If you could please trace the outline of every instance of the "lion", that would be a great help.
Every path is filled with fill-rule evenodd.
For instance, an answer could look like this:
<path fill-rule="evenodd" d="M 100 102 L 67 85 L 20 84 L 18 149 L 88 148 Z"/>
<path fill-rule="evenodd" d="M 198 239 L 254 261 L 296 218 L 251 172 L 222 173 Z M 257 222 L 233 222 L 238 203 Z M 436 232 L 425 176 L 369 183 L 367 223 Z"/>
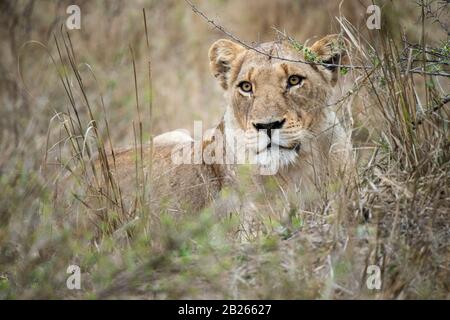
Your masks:
<path fill-rule="evenodd" d="M 306 52 L 318 63 L 304 63 L 306 50 L 298 50 L 288 41 L 267 42 L 252 49 L 234 41 L 223 39 L 217 41 L 209 48 L 209 62 L 211 71 L 224 91 L 226 106 L 221 122 L 201 141 L 194 141 L 189 134 L 178 131 L 169 132 L 155 137 L 152 144 L 143 146 L 143 159 L 152 159 L 150 176 L 140 182 L 149 185 L 146 189 L 152 208 L 164 208 L 172 212 L 198 212 L 216 200 L 224 186 L 239 185 L 238 164 L 221 161 L 207 161 L 203 158 L 197 163 L 173 163 L 174 149 L 188 148 L 191 156 L 198 150 L 209 150 L 210 160 L 220 153 L 228 158 L 236 149 L 231 147 L 229 142 L 245 136 L 244 151 L 253 158 L 252 180 L 256 189 L 264 187 L 266 179 L 275 179 L 284 194 L 291 194 L 300 207 L 310 207 L 321 193 L 323 183 L 335 178 L 349 161 L 351 149 L 349 136 L 330 107 L 329 102 L 339 78 L 339 67 L 335 64 L 341 64 L 346 55 L 339 35 L 329 35 L 314 43 Z M 137 149 L 129 148 L 115 154 L 115 169 L 110 174 L 120 183 L 124 195 L 132 195 L 136 184 L 136 165 Z M 143 172 L 149 172 L 150 164 L 143 160 Z M 275 171 L 268 174 L 259 169 L 275 167 Z"/>

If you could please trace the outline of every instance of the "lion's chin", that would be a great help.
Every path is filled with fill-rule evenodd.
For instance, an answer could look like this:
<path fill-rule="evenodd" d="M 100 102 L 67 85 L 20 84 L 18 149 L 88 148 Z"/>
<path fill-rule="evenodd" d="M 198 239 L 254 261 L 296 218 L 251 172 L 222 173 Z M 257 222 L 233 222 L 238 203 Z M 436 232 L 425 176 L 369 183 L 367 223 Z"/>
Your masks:
<path fill-rule="evenodd" d="M 280 147 L 278 148 L 268 148 L 259 153 L 255 157 L 256 163 L 259 167 L 260 174 L 267 175 L 273 175 L 277 173 L 281 169 L 293 165 L 297 161 L 299 148 L 297 147 L 288 149 Z"/>

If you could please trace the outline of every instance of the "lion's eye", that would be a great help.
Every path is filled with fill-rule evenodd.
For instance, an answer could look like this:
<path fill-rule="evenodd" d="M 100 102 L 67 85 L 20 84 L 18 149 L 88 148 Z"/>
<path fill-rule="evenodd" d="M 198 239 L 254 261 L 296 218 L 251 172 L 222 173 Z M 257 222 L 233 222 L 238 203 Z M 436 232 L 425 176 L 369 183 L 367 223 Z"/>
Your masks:
<path fill-rule="evenodd" d="M 288 79 L 288 87 L 290 87 L 298 85 L 302 83 L 303 79 L 301 76 L 295 75 L 291 75 Z"/>
<path fill-rule="evenodd" d="M 252 91 L 252 84 L 250 82 L 246 81 L 243 81 L 239 83 L 238 87 L 244 92 L 248 93 Z"/>

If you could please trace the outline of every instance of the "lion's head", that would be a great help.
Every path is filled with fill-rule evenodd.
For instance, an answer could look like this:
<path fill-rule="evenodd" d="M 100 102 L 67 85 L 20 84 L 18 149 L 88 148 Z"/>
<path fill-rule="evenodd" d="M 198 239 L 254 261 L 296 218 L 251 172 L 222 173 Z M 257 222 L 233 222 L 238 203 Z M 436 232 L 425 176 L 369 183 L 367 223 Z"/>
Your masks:
<path fill-rule="evenodd" d="M 329 118 L 325 107 L 339 76 L 339 67 L 327 65 L 300 63 L 295 61 L 309 59 L 326 64 L 341 64 L 345 53 L 342 39 L 335 35 L 330 35 L 314 43 L 311 48 L 300 51 L 287 41 L 265 43 L 252 50 L 230 40 L 219 40 L 212 45 L 209 52 L 210 66 L 213 74 L 225 90 L 228 101 L 228 108 L 225 120 L 247 133 L 250 149 L 258 155 L 270 156 L 276 151 L 281 164 L 293 163 L 305 146 L 311 147 L 311 140 L 323 131 Z"/>

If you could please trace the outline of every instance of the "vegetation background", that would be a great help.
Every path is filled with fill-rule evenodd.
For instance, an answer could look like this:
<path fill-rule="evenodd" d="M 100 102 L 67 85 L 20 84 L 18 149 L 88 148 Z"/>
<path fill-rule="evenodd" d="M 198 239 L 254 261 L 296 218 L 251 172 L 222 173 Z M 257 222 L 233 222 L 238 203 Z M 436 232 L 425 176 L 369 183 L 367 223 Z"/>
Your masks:
<path fill-rule="evenodd" d="M 376 1 L 382 9 L 382 30 L 368 30 L 366 26 L 368 1 L 295 0 L 195 1 L 199 9 L 248 44 L 275 40 L 281 30 L 300 43 L 310 43 L 324 35 L 343 32 L 356 38 L 355 64 L 371 64 L 375 71 L 369 75 L 360 70 L 350 70 L 339 92 L 344 98 L 340 115 L 353 134 L 358 178 L 347 186 L 345 181 L 329 188 L 335 193 L 317 212 L 290 211 L 288 220 L 263 220 L 264 232 L 252 239 L 237 240 L 233 233 L 240 217 L 223 222 L 209 210 L 176 220 L 167 213 L 148 213 L 143 205 L 127 216 L 106 221 L 107 226 L 91 224 L 92 210 L 83 206 L 83 196 L 92 191 L 91 184 L 83 175 L 77 180 L 83 191 L 80 196 L 69 194 L 62 205 L 56 201 L 58 180 L 68 173 L 69 164 L 90 165 L 82 144 L 74 147 L 73 142 L 93 131 L 93 144 L 99 152 L 111 143 L 115 148 L 149 140 L 152 135 L 179 128 L 192 131 L 194 119 L 203 121 L 204 129 L 214 126 L 219 120 L 224 108 L 221 90 L 209 72 L 207 49 L 216 39 L 227 37 L 192 11 L 186 1 L 43 1 L 23 0 L 0 2 L 0 298 L 173 298 L 301 299 L 306 298 L 449 298 L 450 286 L 450 170 L 450 137 L 448 129 L 449 55 L 448 3 L 444 1 Z M 71 3 L 81 7 L 81 30 L 64 31 L 61 27 L 68 16 L 66 9 Z M 382 289 L 372 291 L 366 287 L 367 267 L 372 263 L 381 267 Z M 79 265 L 82 271 L 82 290 L 67 290 L 67 266 Z M 142 7 L 146 9 L 149 49 L 147 45 Z M 108 207 L 109 215 L 124 214 Z M 75 208 L 66 204 L 74 201 L 80 204 Z M 143 129 L 141 138 L 137 133 L 140 123 Z M 81 90 L 76 75 L 83 79 Z M 149 59 L 151 63 L 151 86 L 149 78 Z M 353 84 L 360 84 L 347 95 Z M 141 107 L 136 109 L 136 95 Z M 448 75 L 435 77 L 436 72 Z M 67 88 L 60 80 L 67 79 Z"/>

